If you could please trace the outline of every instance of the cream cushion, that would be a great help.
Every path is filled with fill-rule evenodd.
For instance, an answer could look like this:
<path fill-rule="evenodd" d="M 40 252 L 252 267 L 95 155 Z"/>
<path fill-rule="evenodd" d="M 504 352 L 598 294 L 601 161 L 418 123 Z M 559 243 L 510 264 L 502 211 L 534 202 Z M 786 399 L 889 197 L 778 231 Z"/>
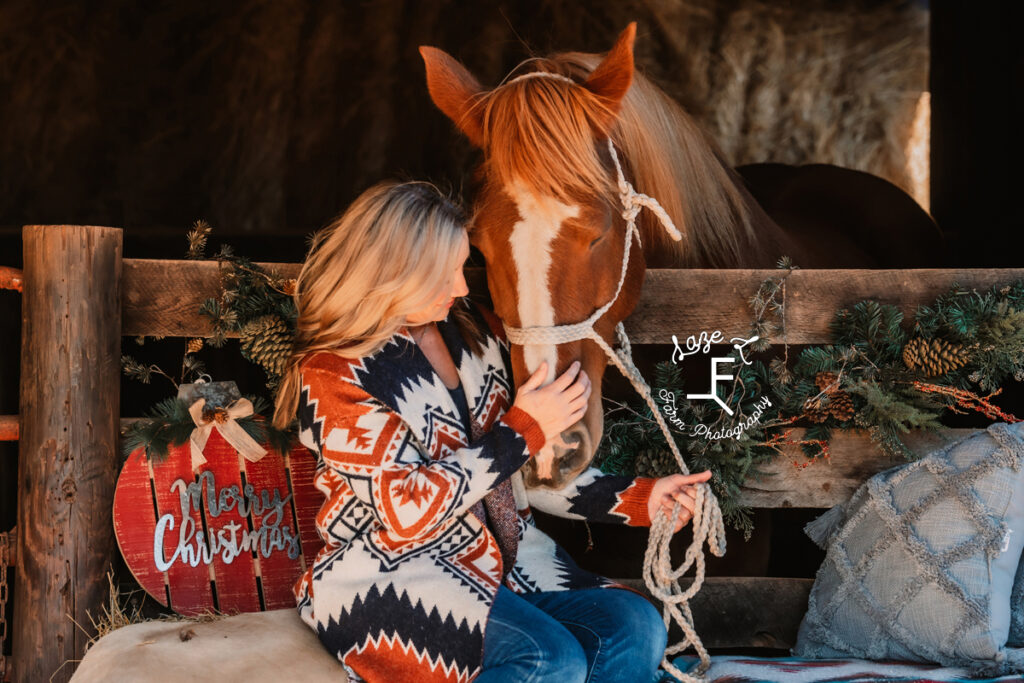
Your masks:
<path fill-rule="evenodd" d="M 300 620 L 297 610 L 292 608 L 265 612 L 241 614 L 207 622 L 179 621 L 151 621 L 123 627 L 104 636 L 89 649 L 71 680 L 75 683 L 105 683 L 151 681 L 244 681 L 248 683 L 294 681 L 344 683 L 349 681 L 344 668 L 323 646 L 312 629 Z"/>

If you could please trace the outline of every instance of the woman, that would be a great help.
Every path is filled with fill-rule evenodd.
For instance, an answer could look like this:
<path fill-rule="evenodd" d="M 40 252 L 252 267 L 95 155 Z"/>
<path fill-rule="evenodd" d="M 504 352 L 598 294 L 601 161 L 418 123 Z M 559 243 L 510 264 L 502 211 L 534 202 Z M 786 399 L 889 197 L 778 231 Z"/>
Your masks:
<path fill-rule="evenodd" d="M 569 556 L 533 524 L 529 506 L 576 519 L 647 525 L 659 506 L 684 505 L 680 529 L 693 512 L 693 483 L 707 480 L 711 473 L 636 480 L 587 470 L 564 490 L 536 495 L 525 489 L 518 469 L 546 443 L 582 417 L 592 385 L 577 364 L 542 388 L 547 369 L 543 364 L 513 396 L 507 343 L 496 316 L 462 298 L 469 292 L 461 270 L 470 250 L 463 217 L 457 207 L 427 183 L 384 183 L 371 188 L 315 239 L 297 282 L 298 325 L 291 364 L 279 392 L 274 424 L 285 425 L 298 413 L 301 441 L 319 457 L 314 483 L 327 496 L 316 522 L 325 546 L 295 585 L 299 613 L 354 678 L 375 682 L 420 681 L 649 681 L 655 674 L 667 637 L 658 611 L 640 595 L 578 568 Z"/>

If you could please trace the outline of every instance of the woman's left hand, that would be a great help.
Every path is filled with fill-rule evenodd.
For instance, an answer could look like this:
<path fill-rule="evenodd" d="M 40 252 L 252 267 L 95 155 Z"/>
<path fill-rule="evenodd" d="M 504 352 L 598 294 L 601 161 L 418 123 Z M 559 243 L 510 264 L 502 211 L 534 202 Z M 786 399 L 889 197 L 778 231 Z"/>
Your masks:
<path fill-rule="evenodd" d="M 693 515 L 696 495 L 694 485 L 708 481 L 711 477 L 711 471 L 705 471 L 700 473 L 687 475 L 679 474 L 674 474 L 657 479 L 652 488 L 648 503 L 648 513 L 652 521 L 658 513 L 659 509 L 664 509 L 666 517 L 671 518 L 672 512 L 677 501 L 683 506 L 676 521 L 674 532 L 678 532 L 689 522 Z"/>

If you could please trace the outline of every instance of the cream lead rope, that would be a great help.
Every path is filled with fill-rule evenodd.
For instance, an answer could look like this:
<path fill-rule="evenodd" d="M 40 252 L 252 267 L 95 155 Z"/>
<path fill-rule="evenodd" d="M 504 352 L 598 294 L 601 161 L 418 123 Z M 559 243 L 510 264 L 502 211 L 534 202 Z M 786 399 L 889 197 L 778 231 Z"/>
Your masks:
<path fill-rule="evenodd" d="M 666 629 L 674 621 L 683 631 L 684 639 L 666 649 L 662 666 L 684 683 L 701 683 L 710 664 L 710 659 L 694 628 L 689 599 L 702 588 L 705 572 L 703 546 L 705 541 L 713 555 L 720 557 L 725 554 L 726 544 L 722 514 L 717 500 L 707 484 L 697 484 L 696 503 L 692 521 L 693 541 L 687 550 L 682 564 L 674 570 L 671 565 L 670 544 L 674 527 L 682 506 L 676 503 L 670 520 L 660 508 L 652 524 L 644 561 L 643 578 L 652 595 L 662 602 Z M 643 208 L 651 209 L 674 240 L 682 238 L 670 218 L 656 199 L 640 193 L 626 180 L 613 144 L 609 138 L 608 146 L 617 174 L 619 195 L 623 208 L 622 215 L 626 222 L 624 254 L 616 292 L 609 301 L 581 323 L 543 327 L 516 328 L 505 325 L 507 339 L 514 344 L 557 344 L 586 339 L 594 340 L 646 401 L 676 459 L 682 474 L 690 473 L 663 417 L 653 399 L 648 385 L 632 361 L 630 344 L 621 321 L 615 328 L 619 351 L 612 349 L 593 327 L 617 299 L 625 278 L 633 237 L 640 246 L 640 237 L 635 218 Z M 700 664 L 691 676 L 682 672 L 668 661 L 668 656 L 684 650 L 692 644 L 700 659 Z M 677 580 L 694 564 L 696 568 L 693 583 L 684 592 Z"/>

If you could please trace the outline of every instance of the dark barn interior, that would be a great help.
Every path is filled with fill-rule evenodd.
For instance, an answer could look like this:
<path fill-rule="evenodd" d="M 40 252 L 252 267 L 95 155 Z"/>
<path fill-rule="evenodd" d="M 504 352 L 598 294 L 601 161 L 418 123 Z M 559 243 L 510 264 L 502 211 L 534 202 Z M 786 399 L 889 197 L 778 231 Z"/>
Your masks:
<path fill-rule="evenodd" d="M 888 180 L 925 205 L 943 233 L 934 268 L 1020 267 L 1024 262 L 1024 223 L 1016 203 L 1024 153 L 1024 58 L 1018 48 L 1024 10 L 1021 3 L 869 0 L 634 0 L 575 3 L 558 0 L 483 3 L 394 0 L 327 4 L 296 0 L 225 3 L 36 2 L 3 0 L 0 11 L 0 265 L 21 267 L 21 226 L 32 224 L 105 225 L 125 229 L 125 258 L 184 258 L 187 229 L 200 218 L 213 225 L 210 254 L 222 243 L 257 261 L 301 262 L 309 234 L 326 224 L 366 187 L 383 178 L 429 179 L 457 193 L 469 192 L 477 153 L 430 101 L 417 48 L 424 44 L 441 47 L 465 63 L 487 86 L 496 84 L 525 57 L 561 50 L 605 52 L 628 21 L 638 21 L 636 65 L 707 127 L 732 163 L 830 163 L 866 171 Z M 633 551 L 601 554 L 601 547 L 643 549 L 643 537 L 548 520 L 547 524 L 582 564 L 614 576 L 639 575 Z M 0 415 L 18 414 L 20 296 L 0 290 Z M 810 577 L 822 556 L 806 539 L 777 537 L 755 572 L 793 572 L 794 561 Z M 244 392 L 265 392 L 264 375 L 229 346 L 203 351 L 215 378 L 235 378 Z M 17 442 L 0 442 L 0 532 L 16 524 Z M 174 366 L 185 340 L 125 340 L 122 349 L 143 361 Z M 169 386 L 123 381 L 120 415 L 133 416 L 170 393 Z M 666 347 L 650 345 L 646 365 L 670 357 Z M 1017 385 L 1006 392 L 1006 409 L 1024 407 Z M 801 510 L 774 511 L 777 521 L 801 520 Z M 750 553 L 766 553 L 767 541 L 755 532 Z M 767 514 L 756 519 L 767 530 L 798 525 L 771 522 Z M 607 391 L 625 393 L 629 387 L 615 378 Z M 585 551 L 591 530 L 597 553 Z M 965 418 L 954 426 L 982 424 Z"/>

